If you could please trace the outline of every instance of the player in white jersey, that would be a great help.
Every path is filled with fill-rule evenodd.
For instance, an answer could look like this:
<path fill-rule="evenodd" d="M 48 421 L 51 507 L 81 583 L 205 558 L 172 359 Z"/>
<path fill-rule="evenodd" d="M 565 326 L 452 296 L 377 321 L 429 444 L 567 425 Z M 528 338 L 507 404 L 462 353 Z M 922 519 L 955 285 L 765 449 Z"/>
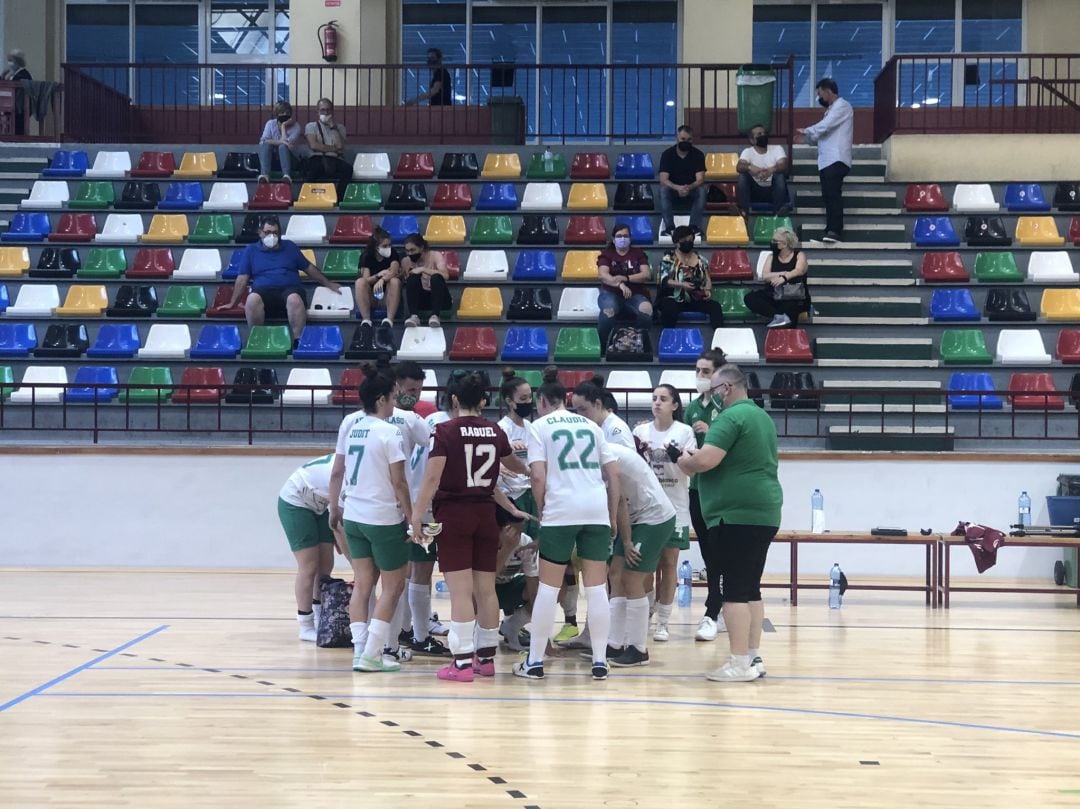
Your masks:
<path fill-rule="evenodd" d="M 608 442 L 622 445 L 633 450 L 635 446 L 632 433 L 626 422 L 615 413 L 616 401 L 613 395 L 604 388 L 603 379 L 597 375 L 592 380 L 580 383 L 574 389 L 572 397 L 572 407 L 574 412 L 589 418 L 601 427 Z"/>
<path fill-rule="evenodd" d="M 646 457 L 676 511 L 676 520 L 673 534 L 666 543 L 656 571 L 655 583 L 657 623 L 653 639 L 657 641 L 667 641 L 670 635 L 668 626 L 673 606 L 677 583 L 677 568 L 680 551 L 690 549 L 689 532 L 691 524 L 689 501 L 689 476 L 670 460 L 665 448 L 671 444 L 684 451 L 696 448 L 696 438 L 693 429 L 682 421 L 683 409 L 679 391 L 671 385 L 663 384 L 656 387 L 652 395 L 653 421 L 641 424 L 634 428 L 634 435 L 644 447 Z"/>
<path fill-rule="evenodd" d="M 411 519 L 411 501 L 405 477 L 405 454 L 400 431 L 385 420 L 392 414 L 396 397 L 394 376 L 366 364 L 359 392 L 363 409 L 345 417 L 340 428 L 330 483 L 330 524 L 335 527 L 343 525 L 350 551 L 354 577 L 354 587 L 350 605 L 351 628 L 354 648 L 353 669 L 357 671 L 396 671 L 401 668 L 396 658 L 383 654 L 389 640 L 389 624 L 404 587 L 408 558 L 407 526 Z M 381 578 L 382 590 L 372 614 L 368 616 L 368 600 L 377 578 Z"/>
<path fill-rule="evenodd" d="M 620 493 L 618 477 L 611 465 L 615 462 L 603 433 L 595 423 L 565 409 L 566 391 L 554 372 L 545 371 L 545 384 L 540 388 L 537 403 L 538 417 L 529 427 L 528 454 L 534 499 L 540 512 L 540 582 L 534 604 L 529 653 L 514 669 L 515 675 L 533 679 L 543 679 L 543 658 L 552 631 L 559 588 L 574 549 L 582 564 L 589 619 L 593 624 L 592 675 L 595 680 L 607 679 L 608 667 L 605 653 L 610 619 L 606 588 L 607 568 Z"/>
<path fill-rule="evenodd" d="M 657 567 L 665 546 L 673 534 L 676 521 L 676 511 L 650 465 L 637 452 L 615 444 L 610 450 L 616 459 L 620 480 L 622 496 L 618 514 L 618 539 L 615 544 L 610 571 L 611 591 L 611 622 L 607 653 L 612 665 L 620 667 L 647 665 L 649 661 L 647 642 L 649 619 L 649 601 L 646 588 Z"/>
<path fill-rule="evenodd" d="M 503 371 L 503 383 L 500 389 L 500 400 L 507 414 L 496 423 L 506 435 L 515 454 L 523 463 L 527 463 L 528 432 L 531 423 L 528 418 L 534 409 L 532 388 L 527 381 L 515 375 L 513 369 L 508 368 Z M 517 474 L 501 466 L 497 487 L 522 511 L 531 514 L 535 513 L 535 503 L 532 496 L 530 475 L 526 474 Z M 523 531 L 533 535 L 538 534 L 538 526 L 531 520 L 527 523 L 515 519 L 500 507 L 496 512 L 501 531 L 503 547 L 516 547 Z"/>
<path fill-rule="evenodd" d="M 278 504 L 278 516 L 298 566 L 294 587 L 300 640 L 315 642 L 321 604 L 319 597 L 319 583 L 322 575 L 327 575 L 333 570 L 335 540 L 344 545 L 344 537 L 336 537 L 330 527 L 328 510 L 330 477 L 334 455 L 330 454 L 312 460 L 295 470 L 280 490 Z"/>

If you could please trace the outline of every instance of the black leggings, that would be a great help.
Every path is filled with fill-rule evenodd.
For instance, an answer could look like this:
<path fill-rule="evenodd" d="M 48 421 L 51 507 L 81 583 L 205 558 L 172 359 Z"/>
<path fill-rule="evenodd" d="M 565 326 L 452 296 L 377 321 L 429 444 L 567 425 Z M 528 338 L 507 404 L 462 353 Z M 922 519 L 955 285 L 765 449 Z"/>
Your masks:
<path fill-rule="evenodd" d="M 715 543 L 711 540 L 711 536 L 701 512 L 699 495 L 697 489 L 689 489 L 689 504 L 691 521 L 706 568 L 708 591 L 705 607 L 705 615 L 715 621 L 719 617 L 723 603 L 723 579 Z"/>
<path fill-rule="evenodd" d="M 809 310 L 808 300 L 775 300 L 773 294 L 773 287 L 767 285 L 766 287 L 752 290 L 744 296 L 744 302 L 749 310 L 760 316 L 772 318 L 777 315 L 786 315 L 792 320 L 792 326 L 797 325 L 799 314 Z"/>
<path fill-rule="evenodd" d="M 716 543 L 721 572 L 724 577 L 724 598 L 729 603 L 744 603 L 761 601 L 760 585 L 770 544 L 779 528 L 774 526 L 722 523 L 709 529 L 710 539 Z"/>
<path fill-rule="evenodd" d="M 405 296 L 410 315 L 420 315 L 421 311 L 437 315 L 451 308 L 451 298 L 446 281 L 443 276 L 437 274 L 430 276 L 431 286 L 430 291 L 423 289 L 422 282 L 422 277 L 420 273 L 407 276 L 405 284 Z"/>

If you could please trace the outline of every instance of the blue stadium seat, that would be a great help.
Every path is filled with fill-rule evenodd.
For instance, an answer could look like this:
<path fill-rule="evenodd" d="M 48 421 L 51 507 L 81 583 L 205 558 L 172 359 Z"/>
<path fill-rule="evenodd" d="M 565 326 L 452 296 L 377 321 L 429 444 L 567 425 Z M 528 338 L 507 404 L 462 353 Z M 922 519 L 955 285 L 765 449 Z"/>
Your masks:
<path fill-rule="evenodd" d="M 981 316 L 968 289 L 962 288 L 960 289 L 935 289 L 932 296 L 930 308 L 932 319 L 936 321 L 950 322 L 967 321 L 979 321 Z"/>
<path fill-rule="evenodd" d="M 0 284 L 0 314 L 5 312 L 10 302 L 8 291 L 6 285 Z M 554 280 L 554 275 L 553 273 L 550 280 Z"/>
<path fill-rule="evenodd" d="M 195 346 L 190 351 L 190 358 L 195 359 L 235 359 L 239 353 L 242 346 L 239 328 L 235 325 L 211 325 L 203 326 Z"/>
<path fill-rule="evenodd" d="M 48 214 L 42 213 L 20 213 L 13 214 L 9 229 L 6 233 L 0 235 L 0 241 L 6 242 L 10 241 L 17 242 L 27 241 L 36 242 L 43 241 L 50 233 L 50 226 Z"/>
<path fill-rule="evenodd" d="M 87 357 L 94 358 L 134 358 L 141 345 L 138 329 L 135 324 L 103 324 L 100 329 L 93 345 L 86 352 Z"/>
<path fill-rule="evenodd" d="M 48 167 L 41 172 L 44 177 L 83 177 L 89 167 L 88 154 L 84 151 L 64 150 L 57 150 L 51 159 Z"/>
<path fill-rule="evenodd" d="M 64 393 L 65 400 L 72 403 L 89 403 L 111 401 L 118 395 L 118 377 L 115 367 L 95 366 L 85 366 L 77 369 L 71 386 Z M 94 385 L 102 385 L 108 387 L 90 387 Z"/>
<path fill-rule="evenodd" d="M 956 372 L 951 375 L 947 388 L 951 391 L 991 391 L 995 390 L 991 374 L 983 372 Z M 950 393 L 949 398 L 949 404 L 956 409 L 989 409 L 998 410 L 1003 408 L 1003 401 L 1000 396 L 985 394 L 981 395 L 968 393 Z"/>
<path fill-rule="evenodd" d="M 507 329 L 501 357 L 502 361 L 539 362 L 546 362 L 549 355 L 549 344 L 546 329 L 542 327 L 513 326 Z"/>
<path fill-rule="evenodd" d="M 339 327 L 335 325 L 331 326 L 320 326 L 306 325 L 303 331 L 297 348 L 293 350 L 293 358 L 298 359 L 338 359 L 344 351 L 343 338 Z"/>
<path fill-rule="evenodd" d="M 28 357 L 37 346 L 37 338 L 35 326 L 30 324 L 0 323 L 0 357 Z"/>
<path fill-rule="evenodd" d="M 639 216 L 630 216 L 620 215 L 615 218 L 615 225 L 625 225 L 629 227 L 631 231 L 631 241 L 633 245 L 652 245 L 654 241 L 654 233 L 652 227 L 652 220 L 650 216 L 641 215 Z"/>
<path fill-rule="evenodd" d="M 238 248 L 233 251 L 230 257 L 228 265 L 221 273 L 221 280 L 234 280 L 238 276 L 240 263 L 245 248 Z"/>
<path fill-rule="evenodd" d="M 946 216 L 939 217 L 920 217 L 916 220 L 913 230 L 913 241 L 918 246 L 934 247 L 959 246 L 960 240 L 953 228 L 950 218 Z"/>
<path fill-rule="evenodd" d="M 701 333 L 698 328 L 677 328 L 664 328 L 660 336 L 658 348 L 660 362 L 694 363 L 705 347 Z"/>
<path fill-rule="evenodd" d="M 552 281 L 556 280 L 557 268 L 554 252 L 542 250 L 524 250 L 518 253 L 512 276 L 514 281 Z"/>
<path fill-rule="evenodd" d="M 615 180 L 630 180 L 637 179 L 646 180 L 655 178 L 655 171 L 651 155 L 646 152 L 629 152 L 618 155 L 615 171 Z"/>
<path fill-rule="evenodd" d="M 518 199 L 514 184 L 507 182 L 489 182 L 482 185 L 478 199 L 475 205 L 476 211 L 512 211 L 518 209 Z"/>
<path fill-rule="evenodd" d="M 421 233 L 416 216 L 412 215 L 387 215 L 382 218 L 381 227 L 389 233 L 393 244 L 402 244 L 407 236 L 413 233 Z"/>
<path fill-rule="evenodd" d="M 1004 197 L 1004 203 L 1007 210 L 1011 212 L 1048 212 L 1052 209 L 1050 204 L 1045 198 L 1041 186 L 1036 183 L 1012 183 L 1007 186 Z"/>
<path fill-rule="evenodd" d="M 158 204 L 158 209 L 179 211 L 200 209 L 205 201 L 201 182 L 172 182 L 166 189 L 165 197 Z"/>

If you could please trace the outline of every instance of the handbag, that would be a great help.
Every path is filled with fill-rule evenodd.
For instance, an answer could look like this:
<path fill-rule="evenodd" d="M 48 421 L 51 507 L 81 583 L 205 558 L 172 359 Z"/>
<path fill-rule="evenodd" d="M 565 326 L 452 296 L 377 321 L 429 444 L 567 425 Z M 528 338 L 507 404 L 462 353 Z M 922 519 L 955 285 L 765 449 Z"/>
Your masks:
<path fill-rule="evenodd" d="M 321 648 L 341 648 L 351 646 L 352 641 L 348 608 L 352 593 L 352 584 L 324 574 L 320 580 L 320 598 L 322 605 L 317 632 L 317 646 Z"/>
<path fill-rule="evenodd" d="M 773 298 L 777 301 L 802 301 L 806 299 L 807 295 L 806 285 L 804 281 L 799 280 L 792 282 L 786 282 L 773 288 Z"/>

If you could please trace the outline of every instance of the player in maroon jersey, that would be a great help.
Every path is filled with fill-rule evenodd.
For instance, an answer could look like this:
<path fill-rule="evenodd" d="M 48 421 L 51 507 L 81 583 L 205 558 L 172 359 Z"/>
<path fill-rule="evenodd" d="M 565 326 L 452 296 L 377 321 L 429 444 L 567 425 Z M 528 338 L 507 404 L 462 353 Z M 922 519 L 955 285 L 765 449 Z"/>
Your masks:
<path fill-rule="evenodd" d="M 435 427 L 425 474 L 414 507 L 413 542 L 422 538 L 422 516 L 432 503 L 434 520 L 442 524 L 438 547 L 438 561 L 451 597 L 451 626 L 447 641 L 455 660 L 437 672 L 438 679 L 470 683 L 475 675 L 494 676 L 494 657 L 499 639 L 499 609 L 495 586 L 496 562 L 501 534 L 495 516 L 496 501 L 516 518 L 528 517 L 495 488 L 501 463 L 517 474 L 529 471 L 514 454 L 505 433 L 494 423 L 480 416 L 487 394 L 483 379 L 476 374 L 467 374 L 448 391 L 456 417 Z"/>

